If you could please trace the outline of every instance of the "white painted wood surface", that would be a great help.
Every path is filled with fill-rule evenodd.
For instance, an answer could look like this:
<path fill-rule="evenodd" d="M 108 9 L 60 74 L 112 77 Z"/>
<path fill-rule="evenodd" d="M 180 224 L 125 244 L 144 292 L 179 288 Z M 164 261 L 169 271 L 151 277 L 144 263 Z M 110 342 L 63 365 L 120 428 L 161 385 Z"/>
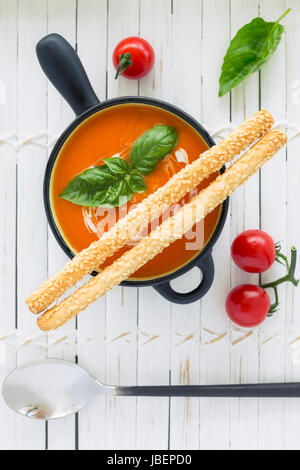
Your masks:
<path fill-rule="evenodd" d="M 202 301 L 188 306 L 178 306 L 167 302 L 150 288 L 117 288 L 63 328 L 48 335 L 40 333 L 24 304 L 24 297 L 48 275 L 56 271 L 66 260 L 48 228 L 42 202 L 42 178 L 51 143 L 72 119 L 72 112 L 42 74 L 35 56 L 35 43 L 48 32 L 60 32 L 77 48 L 99 99 L 133 94 L 157 97 L 178 105 L 193 115 L 209 129 L 216 130 L 238 124 L 261 106 L 268 107 L 278 122 L 285 122 L 291 137 L 300 127 L 300 67 L 298 57 L 300 38 L 300 5 L 298 0 L 37 0 L 0 0 L 0 80 L 6 85 L 6 102 L 0 105 L 0 294 L 2 309 L 0 317 L 0 378 L 16 365 L 33 358 L 60 357 L 78 361 L 101 380 L 115 384 L 215 383 L 300 380 L 300 365 L 293 361 L 300 335 L 300 291 L 288 286 L 280 289 L 282 302 L 278 313 L 264 323 L 262 327 L 249 332 L 230 325 L 224 310 L 224 299 L 231 286 L 244 282 L 256 282 L 258 278 L 241 272 L 230 261 L 230 242 L 240 231 L 261 226 L 277 240 L 283 240 L 285 249 L 294 244 L 300 247 L 299 196 L 300 181 L 299 138 L 295 137 L 277 157 L 233 195 L 228 220 L 214 251 L 216 274 L 213 287 Z M 208 399 L 120 398 L 99 398 L 77 416 L 46 424 L 33 422 L 17 416 L 0 400 L 0 449 L 274 449 L 300 449 L 300 400 Z M 286 32 L 276 53 L 263 69 L 221 100 L 217 96 L 220 67 L 230 39 L 241 26 L 259 14 L 270 21 L 279 17 L 288 6 L 293 10 L 285 19 Z M 140 35 L 152 42 L 156 55 L 156 64 L 150 76 L 138 82 L 121 79 L 114 82 L 111 55 L 116 42 L 128 35 Z M 197 273 L 192 272 L 179 282 L 187 286 L 197 280 Z M 275 268 L 263 278 L 278 274 L 281 269 Z"/>

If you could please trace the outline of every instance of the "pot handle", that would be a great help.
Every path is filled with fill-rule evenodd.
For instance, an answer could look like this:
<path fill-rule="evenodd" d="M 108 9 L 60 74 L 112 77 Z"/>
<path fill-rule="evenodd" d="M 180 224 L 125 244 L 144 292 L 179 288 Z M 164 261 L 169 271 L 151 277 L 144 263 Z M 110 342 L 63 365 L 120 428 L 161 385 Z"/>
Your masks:
<path fill-rule="evenodd" d="M 194 289 L 190 292 L 186 293 L 181 293 L 177 292 L 171 287 L 170 282 L 167 282 L 154 286 L 155 290 L 159 293 L 166 299 L 171 302 L 179 304 L 187 304 L 192 303 L 198 300 L 204 296 L 208 291 L 213 283 L 214 275 L 214 264 L 212 254 L 210 250 L 204 258 L 200 259 L 196 266 L 201 270 L 203 277 L 199 285 Z"/>
<path fill-rule="evenodd" d="M 79 57 L 73 47 L 60 35 L 55 33 L 51 33 L 40 40 L 37 44 L 36 51 L 39 62 L 44 72 L 48 78 L 69 104 L 77 116 L 81 114 L 88 109 L 100 103 L 92 87 Z"/>

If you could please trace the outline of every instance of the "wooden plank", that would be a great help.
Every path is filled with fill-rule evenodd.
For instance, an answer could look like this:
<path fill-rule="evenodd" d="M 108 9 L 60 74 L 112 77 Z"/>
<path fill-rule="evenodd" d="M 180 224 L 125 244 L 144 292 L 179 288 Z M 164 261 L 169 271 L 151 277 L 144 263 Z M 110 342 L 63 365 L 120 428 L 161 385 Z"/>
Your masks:
<path fill-rule="evenodd" d="M 136 80 L 130 80 L 123 77 L 120 79 L 115 80 L 115 70 L 112 61 L 112 55 L 115 47 L 123 38 L 130 36 L 139 36 L 139 0 L 126 0 L 126 2 L 118 0 L 109 0 L 108 7 L 108 11 L 107 62 L 107 91 L 108 95 L 107 98 L 111 98 L 117 96 L 138 95 L 138 84 Z"/>
<path fill-rule="evenodd" d="M 48 3 L 48 31 L 58 33 L 65 37 L 74 47 L 76 42 L 76 0 L 69 0 L 62 2 L 55 0 Z M 59 136 L 74 118 L 73 112 L 68 105 L 52 85 L 48 82 L 47 122 L 49 133 Z M 47 431 L 47 448 L 50 450 L 73 450 L 75 447 L 75 417 L 71 416 L 60 420 L 49 421 Z M 64 341 L 60 341 L 61 338 L 74 338 L 75 332 L 75 319 L 65 325 L 53 334 L 49 334 L 48 347 L 48 357 L 60 358 L 72 361 L 76 360 L 74 348 L 67 348 Z M 59 246 L 52 233 L 49 226 L 48 231 L 48 276 L 52 275 L 64 266 L 67 261 L 67 257 Z M 42 69 L 40 72 L 40 80 L 44 79 Z"/>
<path fill-rule="evenodd" d="M 0 260 L 1 270 L 0 295 L 3 313 L 0 318 L 0 357 L 0 384 L 8 371 L 16 366 L 16 349 L 7 344 L 7 335 L 14 331 L 16 302 L 15 290 L 16 286 L 15 279 L 15 254 L 16 250 L 15 235 L 16 203 L 16 151 L 3 142 L 0 146 L 0 211 L 2 224 L 0 234 Z M 0 138 L 16 132 L 16 113 L 17 91 L 16 83 L 17 61 L 17 1 L 6 0 L 0 3 L 0 44 L 7 44 L 1 50 L 0 79 L 6 95 L 2 97 L 0 108 Z M 14 449 L 16 447 L 15 432 L 16 427 L 15 414 L 8 409 L 1 396 L 0 403 L 0 450 Z"/>
<path fill-rule="evenodd" d="M 137 377 L 139 385 L 152 384 L 169 384 L 170 358 L 169 353 L 170 311 L 170 304 L 151 288 L 140 288 L 139 293 L 139 309 L 138 326 L 139 330 L 138 363 Z M 140 81 L 140 94 L 170 101 L 172 92 L 172 61 L 171 46 L 172 42 L 171 19 L 171 6 L 169 0 L 145 0 L 141 2 L 140 21 L 140 35 L 151 42 L 156 54 L 155 64 L 152 73 Z M 140 449 L 168 449 L 169 405 L 169 400 L 165 398 L 142 398 L 138 400 L 137 419 L 137 436 L 136 447 Z"/>
<path fill-rule="evenodd" d="M 201 97 L 201 75 L 202 69 L 201 36 L 202 7 L 201 2 L 192 0 L 186 9 L 186 3 L 177 0 L 173 1 L 173 31 L 172 52 L 173 70 L 191 70 L 183 76 L 179 73 L 173 73 L 173 102 L 184 109 L 201 122 Z M 196 302 L 189 305 L 181 305 L 171 304 L 171 323 L 170 327 L 171 341 L 171 379 L 173 384 L 198 384 L 200 379 L 199 375 L 200 363 L 200 303 Z M 183 398 L 175 398 L 171 400 L 170 417 L 170 448 L 177 449 L 199 449 L 199 399 Z M 200 274 L 198 270 L 194 269 L 172 283 L 174 288 L 179 287 L 184 290 L 189 291 L 200 282 Z"/>
<path fill-rule="evenodd" d="M 257 338 L 257 329 L 251 330 L 239 328 L 233 325 L 231 332 L 231 379 L 232 383 L 258 382 L 258 370 L 259 352 Z M 259 176 L 257 173 L 231 196 L 231 242 L 240 233 L 245 230 L 259 227 Z M 231 449 L 257 449 L 258 419 L 258 401 L 254 399 L 232 399 L 231 404 Z M 249 117 L 259 108 L 259 76 L 257 72 L 232 91 L 232 124 L 236 126 Z M 258 1 L 232 0 L 231 5 L 231 37 L 235 35 L 238 29 L 258 15 Z M 241 270 L 231 261 L 231 288 L 244 283 L 259 283 L 258 275 L 251 275 Z"/>
<path fill-rule="evenodd" d="M 136 339 L 137 317 L 137 289 L 118 287 L 106 295 L 106 306 L 107 310 L 106 321 L 106 381 L 110 384 L 132 385 L 136 383 L 136 362 L 137 354 Z M 127 95 L 138 95 L 138 84 L 135 80 L 131 80 L 121 77 L 117 80 L 114 79 L 115 72 L 111 59 L 113 51 L 117 43 L 125 37 L 139 35 L 139 0 L 130 0 L 124 3 L 114 0 L 109 2 L 108 19 L 107 86 L 108 97 Z M 109 397 L 107 401 L 107 426 L 106 431 L 108 436 L 107 449 L 126 449 L 135 447 L 136 429 L 136 398 Z M 122 426 L 117 425 L 122 421 Z"/>
<path fill-rule="evenodd" d="M 227 383 L 230 379 L 230 348 L 227 335 L 229 323 L 225 313 L 224 300 L 229 290 L 230 270 L 230 228 L 229 217 L 219 240 L 213 250 L 213 255 L 215 263 L 215 278 L 214 283 L 208 294 L 202 299 L 201 316 L 201 326 L 202 332 L 201 341 L 200 374 L 201 383 Z M 218 96 L 218 81 L 222 63 L 230 38 L 230 1 L 220 2 L 216 0 L 203 0 L 203 33 L 202 50 L 203 58 L 202 81 L 202 117 L 207 126 L 214 129 L 223 127 L 229 119 L 229 94 L 221 99 Z M 200 406 L 200 449 L 228 449 L 230 444 L 230 424 L 229 420 L 230 412 L 230 399 L 201 399 Z"/>
<path fill-rule="evenodd" d="M 35 317 L 29 313 L 25 305 L 25 297 L 47 277 L 47 224 L 43 206 L 42 191 L 43 178 L 47 156 L 46 149 L 30 145 L 21 147 L 18 157 L 18 170 L 17 175 L 18 189 L 17 212 L 17 287 L 18 291 L 17 310 L 17 326 L 22 332 L 30 337 L 39 333 Z M 38 131 L 46 129 L 46 80 L 41 80 L 41 73 L 35 54 L 35 46 L 38 40 L 47 33 L 47 0 L 25 0 L 19 3 L 18 60 L 18 92 L 17 125 L 18 133 L 30 136 Z M 33 422 L 25 418 L 18 416 L 16 433 L 17 449 L 43 449 L 45 445 L 45 424 Z M 47 350 L 37 347 L 32 343 L 18 351 L 18 364 L 45 356 Z"/>
<path fill-rule="evenodd" d="M 77 42 L 78 53 L 82 60 L 93 87 L 100 100 L 105 99 L 106 92 L 107 46 L 107 0 L 79 0 L 78 7 Z M 106 301 L 104 297 L 92 305 L 77 318 L 78 328 L 78 362 L 99 380 L 106 381 Z M 109 437 L 106 431 L 106 401 L 105 397 L 99 397 L 86 408 L 79 413 L 78 424 L 78 449 L 83 450 L 93 450 L 106 448 Z M 93 54 L 89 53 L 93 49 Z"/>
<path fill-rule="evenodd" d="M 287 4 L 292 10 L 286 18 L 285 26 L 286 52 L 286 67 L 287 73 L 286 78 L 287 102 L 287 122 L 300 128 L 299 106 L 300 100 L 300 84 L 299 80 L 300 66 L 295 44 L 299 44 L 300 36 L 299 26 L 300 14 L 299 2 L 293 0 Z M 299 251 L 300 230 L 299 218 L 294 214 L 297 214 L 299 203 L 297 195 L 300 185 L 299 137 L 290 141 L 287 150 L 287 189 L 286 222 L 286 248 L 295 244 Z M 299 352 L 300 320 L 299 316 L 300 304 L 300 289 L 287 286 L 286 292 L 285 313 L 282 305 L 282 313 L 285 317 L 286 325 L 286 367 L 285 380 L 290 381 L 300 381 Z M 297 399 L 285 400 L 284 443 L 284 449 L 299 449 L 300 418 L 299 413 L 299 404 Z M 291 138 L 295 131 L 290 129 L 288 133 Z M 299 266 L 297 269 L 297 278 L 299 278 Z"/>
<path fill-rule="evenodd" d="M 286 250 L 286 206 L 287 184 L 287 171 L 285 153 L 285 148 L 271 162 L 262 169 L 261 174 L 261 228 L 267 232 L 277 241 L 283 241 L 283 249 Z M 260 329 L 260 360 L 259 375 L 261 381 L 283 381 L 285 376 L 285 347 L 284 343 L 285 333 L 285 321 L 284 308 L 280 307 L 277 313 L 265 321 Z M 275 54 L 261 70 L 261 104 L 273 114 L 278 122 L 286 117 L 286 100 L 285 53 L 285 38 L 283 38 Z M 284 399 L 260 400 L 259 425 L 259 449 L 283 449 L 284 438 L 283 433 L 283 422 L 285 411 Z M 285 10 L 285 0 L 277 1 L 263 0 L 260 4 L 260 15 L 268 21 L 277 20 Z M 262 275 L 263 282 L 279 277 L 283 269 L 277 264 Z M 281 305 L 285 306 L 285 288 L 280 288 Z"/>

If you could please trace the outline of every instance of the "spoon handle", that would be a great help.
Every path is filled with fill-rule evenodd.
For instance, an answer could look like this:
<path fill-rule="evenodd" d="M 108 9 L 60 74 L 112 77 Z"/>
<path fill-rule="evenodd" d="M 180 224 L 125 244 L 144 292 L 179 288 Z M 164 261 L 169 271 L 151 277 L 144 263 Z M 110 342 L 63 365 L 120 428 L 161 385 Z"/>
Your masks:
<path fill-rule="evenodd" d="M 114 395 L 133 396 L 155 396 L 160 397 L 164 396 L 175 397 L 300 397 L 300 383 L 290 382 L 292 383 L 278 383 L 256 384 L 244 384 L 222 385 L 193 385 L 149 386 L 116 387 L 114 391 Z"/>

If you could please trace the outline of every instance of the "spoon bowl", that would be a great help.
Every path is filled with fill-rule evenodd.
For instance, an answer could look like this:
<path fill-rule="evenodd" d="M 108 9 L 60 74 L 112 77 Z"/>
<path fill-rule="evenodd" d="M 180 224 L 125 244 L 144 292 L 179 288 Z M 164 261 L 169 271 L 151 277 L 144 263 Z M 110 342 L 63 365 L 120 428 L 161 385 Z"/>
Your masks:
<path fill-rule="evenodd" d="M 74 363 L 62 360 L 52 359 L 38 361 L 29 363 L 19 367 L 10 372 L 4 381 L 3 386 L 3 397 L 8 406 L 21 415 L 37 419 L 55 419 L 67 416 L 77 412 L 88 404 L 92 400 L 94 396 L 100 392 L 99 386 L 104 389 L 109 389 L 109 387 L 104 387 L 94 379 L 82 368 L 78 365 Z"/>

